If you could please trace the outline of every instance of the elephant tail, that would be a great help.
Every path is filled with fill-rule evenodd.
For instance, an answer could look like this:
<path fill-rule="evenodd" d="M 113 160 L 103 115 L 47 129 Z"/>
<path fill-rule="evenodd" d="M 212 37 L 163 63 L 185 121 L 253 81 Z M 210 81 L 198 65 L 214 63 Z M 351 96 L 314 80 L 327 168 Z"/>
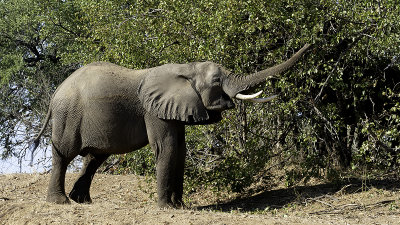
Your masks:
<path fill-rule="evenodd" d="M 51 115 L 51 104 L 50 104 L 45 120 L 45 122 L 40 131 L 33 141 L 33 142 L 29 147 L 29 148 L 31 152 L 31 159 L 30 166 L 32 166 L 34 157 L 34 153 L 37 147 L 39 146 L 40 138 L 44 132 L 49 122 Z"/>

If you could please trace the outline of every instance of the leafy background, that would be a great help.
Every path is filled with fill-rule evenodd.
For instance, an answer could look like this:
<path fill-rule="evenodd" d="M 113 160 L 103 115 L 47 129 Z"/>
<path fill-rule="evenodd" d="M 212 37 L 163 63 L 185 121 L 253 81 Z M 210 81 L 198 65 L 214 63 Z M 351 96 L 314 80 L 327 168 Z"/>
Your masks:
<path fill-rule="evenodd" d="M 284 61 L 307 42 L 314 46 L 294 67 L 277 79 L 269 80 L 261 87 L 267 96 L 278 92 L 280 98 L 268 104 L 255 104 L 236 102 L 236 109 L 226 112 L 223 121 L 215 125 L 187 127 L 186 191 L 191 192 L 200 187 L 208 187 L 216 190 L 227 189 L 240 192 L 269 179 L 284 179 L 289 186 L 314 178 L 341 179 L 349 173 L 399 173 L 400 77 L 400 6 L 397 1 L 287 0 L 258 1 L 208 0 L 191 1 L 121 0 L 71 0 L 59 1 L 37 0 L 1 0 L 0 5 L 0 153 L 2 158 L 23 157 L 27 152 L 29 142 L 39 130 L 52 94 L 57 86 L 78 67 L 94 61 L 107 61 L 135 69 L 152 67 L 167 63 L 183 63 L 208 60 L 221 64 L 235 73 L 244 75 Z M 110 173 L 134 173 L 144 175 L 154 175 L 154 157 L 152 151 L 147 147 L 133 153 L 111 157 L 101 170 Z M 44 145 L 49 146 L 51 129 L 47 129 Z"/>

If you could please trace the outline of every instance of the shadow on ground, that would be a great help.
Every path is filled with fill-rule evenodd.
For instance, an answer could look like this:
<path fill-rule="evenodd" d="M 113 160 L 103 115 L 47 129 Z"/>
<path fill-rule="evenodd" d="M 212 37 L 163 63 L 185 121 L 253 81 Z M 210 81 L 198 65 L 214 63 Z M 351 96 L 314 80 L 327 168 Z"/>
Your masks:
<path fill-rule="evenodd" d="M 250 197 L 240 198 L 224 203 L 198 207 L 199 210 L 216 210 L 224 212 L 229 212 L 233 210 L 239 210 L 242 212 L 252 212 L 260 210 L 265 210 L 266 208 L 273 209 L 280 209 L 285 207 L 289 204 L 299 204 L 303 203 L 308 199 L 322 197 L 325 195 L 332 195 L 339 192 L 343 194 L 360 192 L 367 189 L 374 188 L 395 191 L 400 191 L 400 179 L 391 179 L 373 180 L 363 181 L 359 179 L 347 179 L 346 181 L 339 183 L 332 183 L 309 186 L 299 186 L 288 188 L 273 190 L 269 190 L 263 191 Z"/>

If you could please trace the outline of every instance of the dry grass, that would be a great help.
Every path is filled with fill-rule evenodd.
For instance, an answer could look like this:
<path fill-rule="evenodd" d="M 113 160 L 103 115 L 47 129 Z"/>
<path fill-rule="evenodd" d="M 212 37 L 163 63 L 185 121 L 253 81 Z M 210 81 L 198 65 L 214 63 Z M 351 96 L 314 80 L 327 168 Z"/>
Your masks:
<path fill-rule="evenodd" d="M 56 205 L 45 202 L 46 192 L 49 175 L 33 174 L 14 174 L 10 175 L 0 175 L 0 224 L 398 224 L 400 220 L 400 183 L 395 180 L 378 180 L 369 182 L 366 191 L 362 191 L 361 181 L 353 180 L 341 185 L 327 184 L 318 184 L 288 188 L 278 186 L 272 190 L 264 191 L 245 197 L 234 195 L 224 194 L 219 197 L 208 191 L 203 191 L 188 196 L 190 209 L 183 210 L 161 209 L 156 208 L 154 184 L 150 184 L 142 177 L 131 175 L 110 175 L 96 174 L 92 188 L 92 198 L 94 203 L 89 205 L 73 203 L 69 205 Z M 71 189 L 73 183 L 77 176 L 76 174 L 67 174 L 67 192 Z"/>

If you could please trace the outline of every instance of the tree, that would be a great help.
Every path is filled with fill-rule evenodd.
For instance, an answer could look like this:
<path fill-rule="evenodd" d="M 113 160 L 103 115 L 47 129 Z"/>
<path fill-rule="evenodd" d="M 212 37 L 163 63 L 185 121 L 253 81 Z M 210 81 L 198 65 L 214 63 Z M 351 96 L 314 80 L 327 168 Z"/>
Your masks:
<path fill-rule="evenodd" d="M 42 13 L 40 6 L 36 5 L 33 1 L 28 0 L 26 1 L 1 1 L 0 13 L 1 17 L 0 22 L 0 86 L 1 92 L 0 127 L 0 143 L 2 147 L 1 153 L 3 158 L 11 156 L 20 156 L 24 154 L 29 140 L 39 124 L 39 119 L 47 106 L 55 85 L 61 82 L 69 72 L 66 66 L 61 66 L 60 58 L 57 54 L 57 49 L 45 33 L 44 22 L 41 17 Z"/>
<path fill-rule="evenodd" d="M 279 92 L 279 99 L 268 105 L 238 103 L 236 111 L 228 111 L 220 124 L 206 127 L 191 127 L 188 131 L 187 181 L 193 189 L 199 184 L 230 188 L 237 191 L 245 189 L 260 177 L 267 176 L 271 168 L 284 168 L 289 185 L 298 180 L 315 176 L 329 177 L 343 170 L 360 167 L 391 170 L 399 168 L 399 79 L 399 56 L 400 51 L 399 24 L 400 7 L 396 1 L 315 1 L 303 0 L 267 1 L 200 0 L 195 2 L 167 0 L 126 1 L 122 0 L 71 0 L 54 2 L 42 0 L 1 1 L 0 36 L 1 103 L 0 112 L 0 141 L 3 157 L 18 155 L 39 125 L 54 89 L 75 69 L 84 64 L 100 60 L 109 61 L 131 68 L 147 68 L 170 62 L 179 63 L 208 60 L 221 64 L 236 73 L 247 73 L 265 68 L 285 60 L 305 43 L 313 43 L 313 48 L 297 66 L 277 79 L 268 80 L 263 88 L 266 96 Z M 124 167 L 123 171 L 135 171 L 142 174 L 151 173 L 153 167 L 150 150 L 142 150 L 113 160 L 134 169 Z"/>

